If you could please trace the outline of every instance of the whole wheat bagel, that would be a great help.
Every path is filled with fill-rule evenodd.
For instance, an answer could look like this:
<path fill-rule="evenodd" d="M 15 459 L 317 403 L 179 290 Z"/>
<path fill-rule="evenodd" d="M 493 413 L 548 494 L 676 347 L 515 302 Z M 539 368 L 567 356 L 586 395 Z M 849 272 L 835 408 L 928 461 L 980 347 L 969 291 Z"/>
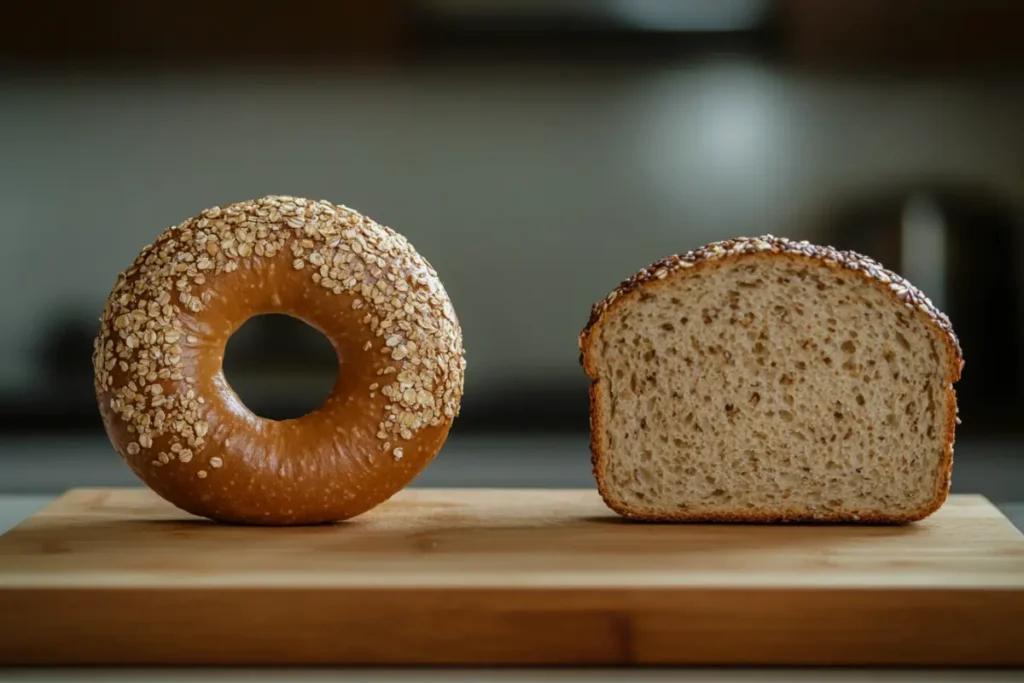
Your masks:
<path fill-rule="evenodd" d="M 465 364 L 460 324 L 436 272 L 401 235 L 343 206 L 284 196 L 271 196 L 211 209 L 164 231 L 117 279 L 105 306 L 93 356 L 96 395 L 107 434 L 120 455 L 143 482 L 166 500 L 193 514 L 224 522 L 263 524 L 306 524 L 347 519 L 373 508 L 407 485 L 438 453 L 460 408 Z M 329 399 L 304 417 L 276 422 L 249 412 L 227 382 L 221 367 L 227 340 L 250 316 L 280 312 L 301 319 L 324 333 L 337 349 L 340 371 Z"/>

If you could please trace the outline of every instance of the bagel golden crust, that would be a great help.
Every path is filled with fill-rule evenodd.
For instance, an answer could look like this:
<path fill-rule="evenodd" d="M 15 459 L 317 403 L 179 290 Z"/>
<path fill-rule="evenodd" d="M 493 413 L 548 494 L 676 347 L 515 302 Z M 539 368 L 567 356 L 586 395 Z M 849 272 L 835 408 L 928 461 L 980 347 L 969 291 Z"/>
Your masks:
<path fill-rule="evenodd" d="M 163 232 L 117 279 L 103 313 L 93 356 L 96 392 L 107 435 L 130 468 L 157 493 L 187 511 L 213 519 L 245 523 L 288 524 L 335 521 L 366 512 L 408 484 L 437 455 L 460 408 L 465 364 L 460 325 L 436 272 L 402 236 L 345 207 L 293 197 L 273 196 L 211 209 Z M 327 335 L 339 354 L 340 371 L 333 392 L 320 408 L 296 420 L 274 421 L 258 417 L 245 408 L 225 380 L 221 367 L 226 341 L 250 316 L 282 312 L 304 320 Z"/>

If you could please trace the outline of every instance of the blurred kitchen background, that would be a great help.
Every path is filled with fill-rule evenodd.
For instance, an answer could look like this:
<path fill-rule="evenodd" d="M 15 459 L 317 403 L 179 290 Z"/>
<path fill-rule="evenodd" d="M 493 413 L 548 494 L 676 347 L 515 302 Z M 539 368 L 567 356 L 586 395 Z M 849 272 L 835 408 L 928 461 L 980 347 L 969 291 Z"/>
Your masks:
<path fill-rule="evenodd" d="M 952 317 L 966 353 L 954 490 L 983 492 L 998 501 L 1024 501 L 1024 286 L 1021 277 L 1024 199 L 1024 2 L 979 0 L 381 0 L 375 2 L 224 0 L 5 0 L 0 12 L 0 493 L 56 492 L 72 486 L 136 483 L 104 439 L 92 392 L 90 355 L 99 313 L 115 277 L 158 232 L 206 207 L 278 192 L 344 203 L 405 234 L 440 272 L 463 323 L 469 362 L 463 412 L 444 451 L 417 484 L 590 486 L 586 383 L 575 341 L 592 305 L 627 275 L 659 258 L 738 234 L 771 233 L 863 250 L 916 282 Z M 314 407 L 329 391 L 337 367 L 329 344 L 316 332 L 287 318 L 268 316 L 250 321 L 229 344 L 226 375 L 252 409 L 269 417 L 296 416 Z"/>

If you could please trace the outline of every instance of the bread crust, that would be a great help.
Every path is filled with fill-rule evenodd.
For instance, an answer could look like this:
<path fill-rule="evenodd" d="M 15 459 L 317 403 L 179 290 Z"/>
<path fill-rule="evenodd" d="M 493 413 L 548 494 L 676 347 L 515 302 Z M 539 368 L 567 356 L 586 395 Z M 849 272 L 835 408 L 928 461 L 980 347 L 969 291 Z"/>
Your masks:
<path fill-rule="evenodd" d="M 591 382 L 589 389 L 590 443 L 592 471 L 599 492 L 608 507 L 626 519 L 651 522 L 817 523 L 902 524 L 923 520 L 940 508 L 948 497 L 952 475 L 955 430 L 958 423 L 956 395 L 953 385 L 959 380 L 965 363 L 959 341 L 948 318 L 917 288 L 908 281 L 865 255 L 771 235 L 743 237 L 711 243 L 693 251 L 659 260 L 628 278 L 592 307 L 589 319 L 579 336 L 580 363 Z M 738 509 L 730 513 L 690 513 L 683 511 L 669 513 L 629 504 L 613 495 L 608 488 L 605 467 L 609 455 L 603 442 L 606 418 L 597 366 L 595 341 L 609 312 L 646 290 L 659 288 L 678 278 L 693 277 L 737 259 L 761 261 L 778 258 L 809 261 L 856 274 L 875 287 L 885 290 L 895 303 L 911 309 L 926 322 L 940 344 L 945 347 L 948 361 L 944 373 L 947 395 L 943 457 L 933 496 L 921 508 L 897 515 L 878 515 L 863 511 L 838 512 L 825 510 L 813 512 L 795 507 L 773 511 Z"/>
<path fill-rule="evenodd" d="M 160 496 L 190 513 L 223 522 L 271 525 L 323 523 L 350 518 L 373 508 L 407 485 L 438 453 L 460 408 L 464 365 L 461 330 L 450 301 L 434 270 L 400 235 L 345 207 L 293 197 L 274 196 L 210 209 L 166 230 L 118 277 L 103 314 L 93 356 L 96 398 L 108 438 L 133 472 Z M 262 418 L 248 411 L 224 378 L 221 365 L 228 338 L 251 316 L 281 312 L 303 320 L 324 333 L 338 351 L 340 371 L 331 394 L 320 408 L 298 419 L 279 421 Z"/>

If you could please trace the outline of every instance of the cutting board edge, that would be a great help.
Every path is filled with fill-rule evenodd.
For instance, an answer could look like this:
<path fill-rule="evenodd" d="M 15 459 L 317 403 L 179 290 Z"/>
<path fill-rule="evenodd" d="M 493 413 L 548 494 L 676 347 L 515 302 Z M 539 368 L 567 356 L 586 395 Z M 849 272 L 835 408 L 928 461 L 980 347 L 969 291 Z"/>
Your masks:
<path fill-rule="evenodd" d="M 289 589 L 286 601 L 277 590 L 252 590 L 246 600 L 246 620 L 223 618 L 225 608 L 237 607 L 237 597 L 175 590 L 134 591 L 136 600 L 110 600 L 110 591 L 45 591 L 47 595 L 0 590 L 0 613 L 25 614 L 18 622 L 0 623 L 0 665 L 561 665 L 1024 666 L 1024 591 L 975 590 L 958 592 L 915 591 L 885 596 L 886 601 L 864 600 L 861 591 L 840 590 L 805 592 L 726 589 L 743 611 L 721 609 L 720 592 L 689 588 L 649 595 L 635 590 L 600 591 L 584 589 L 530 591 L 476 590 L 418 592 L 416 612 L 411 613 L 405 591 L 328 591 Z M 816 647 L 806 647 L 810 636 L 817 640 Z M 987 619 L 977 620 L 979 610 L 986 611 Z M 102 628 L 97 628 L 96 614 L 102 615 Z"/>

